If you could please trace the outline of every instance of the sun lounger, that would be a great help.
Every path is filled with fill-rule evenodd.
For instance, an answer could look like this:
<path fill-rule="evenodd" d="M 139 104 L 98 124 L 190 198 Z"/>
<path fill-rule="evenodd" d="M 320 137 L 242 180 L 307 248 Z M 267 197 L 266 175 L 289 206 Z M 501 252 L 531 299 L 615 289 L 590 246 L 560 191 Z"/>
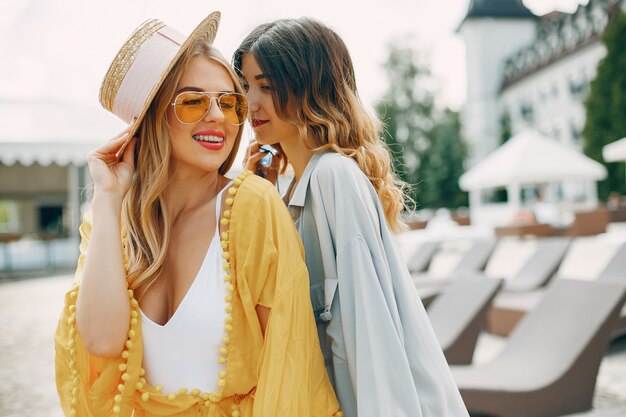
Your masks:
<path fill-rule="evenodd" d="M 411 273 L 421 273 L 427 270 L 432 258 L 436 251 L 438 246 L 438 242 L 431 241 L 423 242 L 416 247 L 411 255 L 410 254 L 407 260 L 407 267 Z"/>
<path fill-rule="evenodd" d="M 615 256 L 598 278 L 600 281 L 607 282 L 611 282 L 626 283 L 626 244 L 623 244 L 618 250 Z M 621 337 L 621 336 L 626 335 L 626 305 L 624 305 L 621 311 L 617 322 L 613 332 L 613 338 Z"/>
<path fill-rule="evenodd" d="M 535 308 L 545 295 L 546 288 L 540 288 L 531 291 L 517 292 L 502 291 L 496 296 L 488 316 L 488 327 L 490 332 L 503 336 L 507 336 L 525 314 Z M 560 268 L 553 280 L 582 280 L 613 281 L 626 283 L 626 244 L 621 245 L 617 250 L 610 251 L 610 246 L 605 247 L 599 244 L 595 253 L 589 253 L 590 258 L 608 251 L 608 261 L 603 263 L 601 271 L 593 276 L 571 276 L 576 272 L 566 268 Z M 616 326 L 614 337 L 626 333 L 626 310 L 619 316 L 621 317 Z M 579 250 L 569 254 L 565 257 L 579 257 L 583 251 Z"/>
<path fill-rule="evenodd" d="M 472 360 L 478 336 L 485 326 L 486 318 L 491 302 L 502 284 L 502 279 L 481 278 L 459 279 L 446 288 L 442 292 L 431 304 L 428 309 L 428 316 L 449 364 L 470 364 Z"/>
<path fill-rule="evenodd" d="M 467 252 L 456 266 L 452 274 L 453 276 L 469 272 L 480 271 L 484 269 L 491 254 L 497 242 L 495 239 L 482 239 L 476 241 L 472 248 Z"/>
<path fill-rule="evenodd" d="M 469 276 L 489 276 L 493 278 L 506 278 L 504 282 L 503 291 L 527 291 L 542 287 L 553 276 L 569 246 L 571 239 L 566 237 L 549 237 L 529 241 L 514 239 L 501 239 L 498 243 L 489 260 L 484 272 L 474 270 L 468 273 L 462 274 L 457 270 L 457 279 Z M 434 299 L 444 286 L 449 284 L 450 280 L 439 280 L 429 285 L 414 279 L 422 300 Z M 512 273 L 507 274 L 503 269 L 493 264 L 510 264 L 515 255 L 510 252 L 527 252 L 526 256 L 521 253 L 521 263 L 514 267 Z"/>
<path fill-rule="evenodd" d="M 520 322 L 511 335 L 503 351 L 492 361 L 479 366 L 465 365 L 450 366 L 468 411 L 473 414 L 503 417 L 553 417 L 591 409 L 595 384 L 600 363 L 604 354 L 619 311 L 626 297 L 626 284 L 560 279 L 552 282 L 540 304 Z"/>
<path fill-rule="evenodd" d="M 570 244 L 571 238 L 552 237 L 538 239 L 536 250 L 532 256 L 528 259 L 523 268 L 521 268 L 515 276 L 505 281 L 503 291 L 528 291 L 544 286 L 557 270 Z"/>
<path fill-rule="evenodd" d="M 447 277 L 431 277 L 428 273 L 424 274 L 420 274 L 412 273 L 413 281 L 424 305 L 428 305 L 440 291 L 441 289 L 450 284 L 451 281 L 461 276 L 471 276 L 478 273 L 483 270 L 496 244 L 496 240 L 492 239 L 479 239 L 474 242 L 470 248 L 463 254 Z"/>

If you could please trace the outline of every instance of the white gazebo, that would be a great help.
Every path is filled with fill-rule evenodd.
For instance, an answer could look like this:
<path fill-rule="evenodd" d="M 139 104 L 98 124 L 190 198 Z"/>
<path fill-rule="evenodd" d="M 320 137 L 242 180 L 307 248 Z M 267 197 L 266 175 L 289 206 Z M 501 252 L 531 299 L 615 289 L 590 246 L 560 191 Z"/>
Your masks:
<path fill-rule="evenodd" d="M 481 190 L 502 187 L 507 189 L 508 203 L 505 218 L 499 222 L 510 220 L 510 216 L 521 207 L 521 188 L 525 185 L 548 183 L 557 183 L 565 181 L 580 181 L 586 184 L 586 198 L 589 205 L 597 205 L 597 194 L 596 181 L 606 178 L 607 174 L 604 166 L 569 146 L 561 144 L 533 130 L 524 130 L 517 134 L 460 177 L 460 188 L 470 193 L 470 211 L 473 219 L 482 218 L 480 211 L 484 209 L 481 194 Z"/>

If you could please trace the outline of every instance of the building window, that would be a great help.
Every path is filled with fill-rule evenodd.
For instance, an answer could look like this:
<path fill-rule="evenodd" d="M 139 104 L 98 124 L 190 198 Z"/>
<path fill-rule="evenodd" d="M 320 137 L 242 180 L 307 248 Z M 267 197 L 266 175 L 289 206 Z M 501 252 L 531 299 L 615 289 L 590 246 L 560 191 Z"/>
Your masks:
<path fill-rule="evenodd" d="M 575 20 L 575 24 L 578 32 L 579 32 L 581 40 L 584 40 L 588 38 L 592 29 L 591 24 L 586 13 L 579 11 Z"/>
<path fill-rule="evenodd" d="M 17 201 L 0 200 L 0 233 L 16 233 L 19 229 L 19 209 Z"/>
<path fill-rule="evenodd" d="M 587 83 L 584 75 L 582 72 L 578 74 L 571 76 L 568 81 L 570 93 L 573 97 L 577 98 L 581 98 L 586 94 L 587 90 Z"/>
<path fill-rule="evenodd" d="M 571 122 L 570 123 L 570 130 L 572 139 L 574 144 L 578 145 L 582 145 L 583 139 L 582 131 L 573 121 Z"/>
<path fill-rule="evenodd" d="M 528 122 L 532 122 L 534 119 L 534 110 L 532 104 L 527 102 L 528 103 L 523 103 L 520 107 L 520 114 L 522 118 L 523 119 Z"/>
<path fill-rule="evenodd" d="M 602 5 L 595 4 L 591 11 L 591 15 L 592 25 L 595 33 L 600 34 L 603 32 L 608 22 L 607 12 L 603 9 Z"/>
<path fill-rule="evenodd" d="M 543 63 L 549 60 L 550 54 L 550 48 L 545 39 L 541 39 L 537 45 L 536 48 L 537 55 L 540 62 Z"/>
<path fill-rule="evenodd" d="M 39 231 L 46 233 L 53 233 L 55 234 L 63 232 L 63 206 L 59 205 L 48 205 L 46 206 L 40 206 L 38 211 L 39 217 Z"/>
<path fill-rule="evenodd" d="M 539 88 L 539 94 L 541 101 L 545 101 L 548 97 L 550 92 L 550 89 L 548 84 L 544 82 L 544 83 L 541 84 Z"/>
<path fill-rule="evenodd" d="M 578 41 L 577 34 L 573 26 L 572 21 L 568 19 L 565 23 L 562 29 L 563 42 L 566 49 L 572 49 L 576 45 Z"/>
<path fill-rule="evenodd" d="M 558 97 L 559 92 L 559 88 L 557 82 L 554 82 L 551 87 L 552 94 L 554 98 Z"/>

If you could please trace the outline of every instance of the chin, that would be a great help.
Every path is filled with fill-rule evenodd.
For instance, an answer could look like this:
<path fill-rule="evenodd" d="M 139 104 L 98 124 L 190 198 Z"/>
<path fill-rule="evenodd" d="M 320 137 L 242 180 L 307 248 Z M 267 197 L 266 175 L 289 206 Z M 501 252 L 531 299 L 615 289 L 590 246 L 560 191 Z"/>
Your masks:
<path fill-rule="evenodd" d="M 219 169 L 224 163 L 226 159 L 225 157 L 224 159 L 208 161 L 207 162 L 203 164 L 203 168 L 207 171 L 212 172 L 217 172 Z"/>
<path fill-rule="evenodd" d="M 195 170 L 203 172 L 217 172 L 224 162 L 225 162 L 226 158 L 217 158 L 214 157 L 210 158 L 205 158 L 190 160 L 185 161 L 184 164 Z"/>
<path fill-rule="evenodd" d="M 262 145 L 274 145 L 279 143 L 279 140 L 275 139 L 270 139 L 262 136 L 258 136 L 258 134 L 255 138 L 256 142 Z"/>

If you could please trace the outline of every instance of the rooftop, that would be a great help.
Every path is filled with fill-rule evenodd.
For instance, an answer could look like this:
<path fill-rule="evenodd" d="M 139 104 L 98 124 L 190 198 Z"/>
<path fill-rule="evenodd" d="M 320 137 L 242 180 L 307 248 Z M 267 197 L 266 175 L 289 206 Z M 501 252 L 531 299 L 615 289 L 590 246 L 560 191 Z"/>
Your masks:
<path fill-rule="evenodd" d="M 535 18 L 536 16 L 523 4 L 522 0 L 471 0 L 465 20 L 469 18 L 490 17 L 499 17 L 522 18 Z"/>

